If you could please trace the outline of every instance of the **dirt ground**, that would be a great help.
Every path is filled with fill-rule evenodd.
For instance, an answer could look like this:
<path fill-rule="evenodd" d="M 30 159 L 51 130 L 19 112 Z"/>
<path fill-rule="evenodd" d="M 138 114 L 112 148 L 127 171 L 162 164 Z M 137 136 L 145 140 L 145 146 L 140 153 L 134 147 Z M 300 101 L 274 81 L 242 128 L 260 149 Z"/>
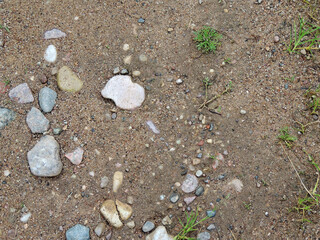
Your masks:
<path fill-rule="evenodd" d="M 185 204 L 183 198 L 195 194 L 184 194 L 175 182 L 182 183 L 185 178 L 181 173 L 190 166 L 199 153 L 204 153 L 200 163 L 187 172 L 194 174 L 197 169 L 206 174 L 198 179 L 205 190 L 204 195 L 198 197 L 190 206 L 193 211 L 200 207 L 200 217 L 204 217 L 207 210 L 217 207 L 217 215 L 200 225 L 200 232 L 213 222 L 217 228 L 211 233 L 211 239 L 313 239 L 320 237 L 319 210 L 306 213 L 313 223 L 301 223 L 301 214 L 289 210 L 296 206 L 298 197 L 306 194 L 277 139 L 281 127 L 294 125 L 295 118 L 302 118 L 300 112 L 305 110 L 305 90 L 320 83 L 319 64 L 301 54 L 290 54 L 284 50 L 289 37 L 292 21 L 306 14 L 301 1 L 263 1 L 259 5 L 253 0 L 232 1 L 204 0 L 199 4 L 198 0 L 158 1 L 153 0 L 103 1 L 27 1 L 5 0 L 0 2 L 1 23 L 9 27 L 10 33 L 2 29 L 4 45 L 0 50 L 0 81 L 11 80 L 10 88 L 27 81 L 36 100 L 29 104 L 19 104 L 10 100 L 7 93 L 0 95 L 0 106 L 15 110 L 17 118 L 0 132 L 0 239 L 64 239 L 66 230 L 78 223 L 89 226 L 91 239 L 104 239 L 109 229 L 99 238 L 93 231 L 99 222 L 105 221 L 98 210 L 104 200 L 116 198 L 125 202 L 128 196 L 133 196 L 133 217 L 136 226 L 133 230 L 125 226 L 119 230 L 113 229 L 113 239 L 144 239 L 146 234 L 140 229 L 147 219 L 159 226 L 166 215 L 172 217 L 172 224 L 165 227 L 173 236 L 180 230 L 178 218 L 184 219 Z M 46 85 L 58 92 L 57 104 L 51 113 L 46 114 L 52 128 L 67 125 L 67 129 L 54 138 L 60 143 L 63 171 L 58 177 L 50 178 L 35 177 L 30 172 L 26 156 L 42 135 L 30 133 L 25 118 L 32 105 L 38 107 L 38 91 Z M 120 110 L 111 100 L 104 100 L 100 93 L 116 67 L 128 68 L 130 76 L 133 70 L 141 70 L 141 76 L 132 78 L 146 89 L 146 99 L 141 107 L 133 111 Z M 222 43 L 215 54 L 200 54 L 193 41 L 193 32 L 205 25 L 212 26 L 223 35 Z M 68 65 L 84 83 L 82 90 L 74 95 L 58 90 L 55 76 L 50 73 L 54 67 L 59 68 Z M 224 95 L 214 103 L 220 114 L 213 113 L 205 109 L 199 111 L 205 93 L 202 81 L 206 76 L 214 82 L 209 88 L 209 96 L 222 92 L 230 80 L 233 84 L 232 92 Z M 314 172 L 300 148 L 288 152 L 298 170 L 308 172 L 301 178 L 310 188 L 316 179 Z M 319 154 L 319 125 L 312 125 L 305 134 L 298 136 L 300 144 L 309 152 Z M 64 155 L 82 144 L 84 151 L 84 167 L 74 167 Z M 48 44 L 54 44 L 58 51 L 58 60 L 53 64 L 46 63 L 42 57 Z M 115 171 L 125 172 L 123 185 L 116 197 L 112 191 L 112 177 Z M 44 32 L 56 27 L 67 34 L 64 39 L 43 40 Z M 244 184 L 241 192 L 227 192 L 227 183 L 237 178 Z M 213 160 L 210 156 L 225 152 L 224 160 L 216 169 L 212 168 Z M 27 224 L 20 221 L 23 205 L 33 214 Z M 156 135 L 146 125 L 146 120 L 152 120 L 161 133 Z M 108 175 L 109 183 L 106 189 L 100 189 L 100 178 Z M 180 200 L 174 204 L 168 200 L 173 192 L 179 192 Z M 122 60 L 129 55 L 133 56 L 132 64 L 126 66 Z M 137 57 L 144 53 L 148 58 L 148 62 L 140 62 Z M 39 79 L 44 73 L 48 78 L 48 83 L 42 84 Z M 126 42 L 131 49 L 125 52 L 122 48 Z M 116 119 L 107 118 L 114 112 L 118 113 Z M 12 173 L 6 178 L 3 173 L 6 169 Z M 232 59 L 230 64 L 222 64 L 226 58 Z M 302 119 L 310 122 L 313 116 L 309 115 Z M 275 36 L 281 37 L 279 42 L 274 41 Z M 146 22 L 138 23 L 139 18 L 143 18 Z M 207 128 L 210 124 L 214 126 L 212 131 Z M 175 84 L 180 77 L 182 84 Z M 247 114 L 240 114 L 240 110 L 245 110 Z M 160 195 L 167 196 L 160 201 Z M 244 203 L 251 205 L 246 209 Z M 203 140 L 203 146 L 197 146 Z M 93 170 L 94 176 L 88 175 Z"/>

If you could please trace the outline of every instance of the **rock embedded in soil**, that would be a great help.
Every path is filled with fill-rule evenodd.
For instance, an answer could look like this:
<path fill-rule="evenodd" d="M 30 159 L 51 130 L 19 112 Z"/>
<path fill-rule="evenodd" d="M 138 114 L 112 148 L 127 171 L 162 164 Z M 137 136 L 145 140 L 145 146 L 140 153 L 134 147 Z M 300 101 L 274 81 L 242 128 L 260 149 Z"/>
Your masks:
<path fill-rule="evenodd" d="M 109 223 L 111 225 L 114 227 L 119 228 L 123 226 L 123 224 L 120 220 L 118 212 L 115 204 L 113 200 L 106 200 L 102 205 L 100 209 L 100 212 Z"/>
<path fill-rule="evenodd" d="M 116 193 L 117 193 L 121 186 L 123 181 L 123 173 L 119 171 L 117 171 L 114 173 L 113 182 L 113 192 Z"/>
<path fill-rule="evenodd" d="M 179 85 L 183 83 L 183 80 L 181 79 L 177 79 L 176 82 L 177 85 Z"/>
<path fill-rule="evenodd" d="M 207 228 L 207 230 L 212 231 L 216 229 L 216 226 L 214 224 L 210 224 Z"/>
<path fill-rule="evenodd" d="M 188 205 L 194 201 L 196 197 L 197 196 L 191 196 L 193 197 L 188 197 L 184 198 L 184 202 Z"/>
<path fill-rule="evenodd" d="M 168 216 L 164 217 L 162 220 L 162 224 L 164 225 L 168 225 L 172 224 L 172 221 L 170 217 Z"/>
<path fill-rule="evenodd" d="M 106 228 L 106 227 L 105 223 L 102 222 L 98 224 L 94 230 L 95 234 L 99 237 L 102 235 Z"/>
<path fill-rule="evenodd" d="M 47 87 L 45 87 L 41 89 L 39 93 L 39 104 L 42 111 L 46 113 L 51 112 L 56 103 L 57 93 L 53 90 Z"/>
<path fill-rule="evenodd" d="M 120 69 L 121 68 L 117 67 L 115 69 L 114 67 L 113 74 L 115 75 L 120 73 Z"/>
<path fill-rule="evenodd" d="M 107 176 L 103 176 L 101 179 L 100 186 L 102 188 L 106 188 L 108 184 L 109 180 Z"/>
<path fill-rule="evenodd" d="M 26 223 L 29 219 L 31 217 L 31 213 L 29 212 L 24 214 L 23 214 L 21 218 L 20 219 L 21 222 Z"/>
<path fill-rule="evenodd" d="M 147 126 L 156 134 L 159 134 L 160 132 L 151 120 L 147 120 L 149 121 L 146 121 Z"/>
<path fill-rule="evenodd" d="M 27 124 L 30 129 L 32 133 L 43 133 L 48 130 L 49 126 L 49 120 L 44 116 L 40 110 L 34 107 L 32 107 L 30 111 L 28 113 L 26 119 Z"/>
<path fill-rule="evenodd" d="M 10 99 L 19 103 L 23 103 L 22 104 L 26 103 L 30 103 L 34 101 L 34 98 L 30 89 L 27 83 L 23 83 L 10 90 L 9 95 Z"/>
<path fill-rule="evenodd" d="M 197 196 L 201 196 L 203 194 L 204 190 L 204 188 L 202 186 L 198 186 L 195 192 L 196 197 Z"/>
<path fill-rule="evenodd" d="M 58 127 L 59 128 L 53 128 L 53 133 L 54 135 L 58 135 L 62 132 L 62 128 Z"/>
<path fill-rule="evenodd" d="M 206 213 L 207 217 L 211 218 L 215 217 L 216 213 L 216 211 L 214 210 L 207 210 Z"/>
<path fill-rule="evenodd" d="M 78 165 L 82 162 L 83 154 L 84 152 L 82 148 L 79 147 L 77 148 L 71 153 L 69 153 L 65 154 L 65 157 L 69 159 L 74 165 Z"/>
<path fill-rule="evenodd" d="M 137 70 L 136 70 L 132 72 L 132 75 L 135 77 L 137 77 L 141 75 L 141 72 Z"/>
<path fill-rule="evenodd" d="M 111 78 L 107 83 L 101 92 L 102 96 L 105 98 L 112 99 L 118 107 L 124 109 L 128 110 L 132 110 L 141 106 L 145 98 L 145 92 L 143 87 L 136 83 L 133 83 L 130 76 L 117 75 Z"/>
<path fill-rule="evenodd" d="M 235 190 L 237 192 L 241 192 L 243 187 L 243 185 L 242 181 L 238 179 L 235 179 L 231 181 L 228 183 L 228 186 Z"/>
<path fill-rule="evenodd" d="M 50 63 L 54 63 L 56 61 L 57 57 L 57 51 L 55 46 L 53 45 L 49 45 L 45 51 L 44 55 L 44 59 L 48 62 Z"/>
<path fill-rule="evenodd" d="M 78 224 L 74 226 L 66 231 L 66 240 L 90 240 L 90 229 L 87 227 L 80 224 Z"/>
<path fill-rule="evenodd" d="M 176 203 L 179 199 L 180 197 L 178 193 L 172 193 L 169 198 L 172 203 Z"/>
<path fill-rule="evenodd" d="M 59 150 L 59 143 L 51 136 L 47 135 L 42 137 L 38 143 L 28 152 L 27 157 L 30 169 L 33 175 L 41 177 L 53 177 L 59 175 L 62 169 L 62 163 L 60 159 Z"/>
<path fill-rule="evenodd" d="M 15 112 L 9 109 L 0 107 L 0 129 L 4 129 L 8 124 L 14 120 L 16 115 Z"/>
<path fill-rule="evenodd" d="M 49 39 L 55 39 L 59 38 L 66 37 L 66 33 L 62 32 L 61 30 L 57 29 L 54 28 L 54 29 L 49 30 L 45 32 L 44 37 L 44 39 L 48 40 Z"/>
<path fill-rule="evenodd" d="M 153 230 L 155 227 L 154 223 L 150 221 L 146 221 L 142 228 L 142 231 L 145 233 L 147 233 Z"/>
<path fill-rule="evenodd" d="M 187 174 L 185 179 L 182 184 L 181 188 L 183 192 L 187 193 L 191 193 L 191 192 L 195 191 L 198 185 L 198 178 L 197 180 L 196 176 L 189 174 Z"/>
<path fill-rule="evenodd" d="M 197 235 L 197 240 L 210 240 L 211 238 L 210 233 L 208 232 L 202 232 Z"/>
<path fill-rule="evenodd" d="M 139 55 L 139 60 L 142 62 L 146 62 L 147 60 L 147 56 L 143 54 Z"/>
<path fill-rule="evenodd" d="M 146 240 L 173 240 L 174 238 L 168 234 L 165 227 L 163 226 L 158 226 L 155 230 L 155 231 L 150 234 L 146 237 Z"/>
<path fill-rule="evenodd" d="M 131 229 L 135 228 L 135 222 L 133 221 L 131 221 L 127 223 L 126 226 Z"/>
<path fill-rule="evenodd" d="M 119 213 L 122 220 L 128 220 L 131 216 L 133 211 L 132 210 L 131 206 L 130 206 L 127 204 L 120 202 L 122 201 L 116 200 L 116 203 L 117 209 Z"/>
<path fill-rule="evenodd" d="M 57 77 L 57 83 L 60 90 L 68 92 L 77 92 L 81 90 L 83 86 L 83 83 L 78 77 L 69 67 L 65 66 L 63 66 L 63 67 L 59 69 Z"/>

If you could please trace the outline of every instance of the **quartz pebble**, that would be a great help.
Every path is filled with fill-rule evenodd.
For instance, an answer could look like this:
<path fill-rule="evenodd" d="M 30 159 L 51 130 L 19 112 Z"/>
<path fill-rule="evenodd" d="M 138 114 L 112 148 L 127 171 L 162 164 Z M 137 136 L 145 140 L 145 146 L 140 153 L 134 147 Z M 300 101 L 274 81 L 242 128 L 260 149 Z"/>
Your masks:
<path fill-rule="evenodd" d="M 32 133 L 43 133 L 48 130 L 49 126 L 49 121 L 41 112 L 41 111 L 34 107 L 32 107 L 30 111 L 28 113 L 26 119 L 27 124 L 30 129 Z"/>
<path fill-rule="evenodd" d="M 27 83 L 23 83 L 10 90 L 9 95 L 10 99 L 19 103 L 23 103 L 22 104 L 26 103 L 30 103 L 34 101 L 34 98 L 31 92 L 30 88 L 29 88 Z"/>
<path fill-rule="evenodd" d="M 196 176 L 189 174 L 187 174 L 185 179 L 182 184 L 181 188 L 183 192 L 188 193 L 192 192 L 196 189 L 198 185 L 198 181 L 196 177 Z"/>
<path fill-rule="evenodd" d="M 120 73 L 120 69 L 121 68 L 117 67 L 115 69 L 114 67 L 113 74 L 115 75 Z"/>
<path fill-rule="evenodd" d="M 82 162 L 83 154 L 84 152 L 82 148 L 78 147 L 79 148 L 76 148 L 73 152 L 65 154 L 65 157 L 69 159 L 74 165 L 78 165 Z"/>
<path fill-rule="evenodd" d="M 6 177 L 10 175 L 10 171 L 9 170 L 5 170 L 4 173 L 5 178 Z"/>
<path fill-rule="evenodd" d="M 113 192 L 116 193 L 117 193 L 121 186 L 123 181 L 123 173 L 119 171 L 117 171 L 114 173 L 113 182 Z"/>
<path fill-rule="evenodd" d="M 200 170 L 199 169 L 196 173 L 196 175 L 198 178 L 202 176 L 203 174 L 204 173 Z"/>
<path fill-rule="evenodd" d="M 196 198 L 196 196 L 191 196 L 193 197 L 188 197 L 184 198 L 184 202 L 188 205 L 192 203 Z"/>
<path fill-rule="evenodd" d="M 177 84 L 179 85 L 183 83 L 183 80 L 181 79 L 177 79 L 176 81 L 176 85 Z"/>
<path fill-rule="evenodd" d="M 137 70 L 136 70 L 132 72 L 132 75 L 135 77 L 137 77 L 141 75 L 141 72 Z"/>
<path fill-rule="evenodd" d="M 44 55 L 44 59 L 48 62 L 50 63 L 54 63 L 56 61 L 57 57 L 57 51 L 55 46 L 53 45 L 49 45 L 45 51 Z"/>
<path fill-rule="evenodd" d="M 31 217 L 31 213 L 29 212 L 24 214 L 23 214 L 21 218 L 20 219 L 21 222 L 26 223 L 29 219 Z"/>
<path fill-rule="evenodd" d="M 241 109 L 240 112 L 240 114 L 245 115 L 246 114 L 246 110 Z"/>
<path fill-rule="evenodd" d="M 90 229 L 87 227 L 80 224 L 78 224 L 74 226 L 66 231 L 66 240 L 90 240 Z"/>
<path fill-rule="evenodd" d="M 274 39 L 275 44 L 276 43 L 280 41 L 280 37 L 279 36 L 275 36 Z"/>
<path fill-rule="evenodd" d="M 151 120 L 147 120 L 149 121 L 146 121 L 147 126 L 156 134 L 159 134 L 160 132 Z"/>
<path fill-rule="evenodd" d="M 208 232 L 202 232 L 197 235 L 197 240 L 210 240 L 211 238 L 210 233 Z"/>
<path fill-rule="evenodd" d="M 103 176 L 101 179 L 100 187 L 102 188 L 106 188 L 108 184 L 109 180 L 107 176 Z"/>
<path fill-rule="evenodd" d="M 60 30 L 59 29 L 55 29 L 54 27 L 54 29 L 46 31 L 44 35 L 44 39 L 48 40 L 49 39 L 54 39 L 59 38 L 66 37 L 66 34 Z"/>

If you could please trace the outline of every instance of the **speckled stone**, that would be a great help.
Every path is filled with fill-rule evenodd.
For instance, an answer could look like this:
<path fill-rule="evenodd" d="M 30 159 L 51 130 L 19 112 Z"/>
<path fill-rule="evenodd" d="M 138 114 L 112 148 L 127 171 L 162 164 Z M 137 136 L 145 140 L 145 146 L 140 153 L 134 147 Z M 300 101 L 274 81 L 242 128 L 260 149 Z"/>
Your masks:
<path fill-rule="evenodd" d="M 0 106 L 0 129 L 4 129 L 5 127 L 6 126 L 15 119 L 15 115 L 16 115 L 14 111 L 11 110 L 6 108 L 1 108 Z"/>
<path fill-rule="evenodd" d="M 80 224 L 78 224 L 74 226 L 66 231 L 66 240 L 90 240 L 90 229 L 87 227 Z"/>
<path fill-rule="evenodd" d="M 30 89 L 27 83 L 23 83 L 10 90 L 9 95 L 10 99 L 19 103 L 23 103 L 22 104 L 26 103 L 30 103 L 34 101 L 34 98 Z"/>
<path fill-rule="evenodd" d="M 40 110 L 34 107 L 32 107 L 32 108 L 28 113 L 26 119 L 27 124 L 30 129 L 32 133 L 43 133 L 48 130 L 49 126 L 49 120 L 44 116 Z"/>
<path fill-rule="evenodd" d="M 51 112 L 56 102 L 57 94 L 55 91 L 47 87 L 45 87 L 41 89 L 39 93 L 39 104 L 42 111 L 46 113 Z"/>

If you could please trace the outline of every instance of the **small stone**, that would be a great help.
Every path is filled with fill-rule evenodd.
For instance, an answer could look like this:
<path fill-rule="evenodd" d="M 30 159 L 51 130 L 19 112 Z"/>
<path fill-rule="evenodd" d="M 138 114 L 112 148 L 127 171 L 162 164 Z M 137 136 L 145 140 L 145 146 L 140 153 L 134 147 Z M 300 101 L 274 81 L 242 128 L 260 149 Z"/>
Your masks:
<path fill-rule="evenodd" d="M 4 129 L 8 124 L 14 120 L 16 115 L 15 112 L 9 109 L 0 107 L 0 129 Z"/>
<path fill-rule="evenodd" d="M 216 229 L 216 226 L 214 224 L 210 224 L 207 228 L 207 230 L 212 231 Z"/>
<path fill-rule="evenodd" d="M 200 170 L 197 170 L 196 175 L 198 178 L 202 176 L 203 174 L 204 173 Z"/>
<path fill-rule="evenodd" d="M 269 217 L 269 213 L 267 212 L 265 212 L 265 216 L 268 217 Z"/>
<path fill-rule="evenodd" d="M 107 240 L 111 240 L 112 236 L 112 232 L 111 230 L 108 234 L 107 232 L 106 239 Z"/>
<path fill-rule="evenodd" d="M 196 189 L 198 185 L 198 181 L 196 177 L 196 176 L 189 174 L 187 174 L 185 179 L 183 183 L 182 184 L 181 188 L 183 192 L 187 193 L 191 193 L 192 192 Z"/>
<path fill-rule="evenodd" d="M 156 134 L 159 134 L 160 132 L 151 120 L 147 120 L 149 121 L 146 121 L 147 126 Z"/>
<path fill-rule="evenodd" d="M 102 222 L 98 224 L 94 230 L 95 234 L 99 237 L 102 235 L 106 228 L 106 227 L 105 223 Z"/>
<path fill-rule="evenodd" d="M 41 74 L 39 78 L 40 82 L 43 84 L 47 83 L 48 80 L 45 74 Z"/>
<path fill-rule="evenodd" d="M 207 217 L 211 218 L 215 217 L 216 213 L 216 211 L 214 210 L 207 210 L 206 213 Z"/>
<path fill-rule="evenodd" d="M 32 107 L 30 111 L 28 113 L 26 119 L 27 124 L 30 129 L 32 133 L 43 133 L 48 130 L 49 126 L 49 121 L 41 112 L 41 111 L 34 107 Z"/>
<path fill-rule="evenodd" d="M 198 186 L 195 192 L 196 197 L 197 196 L 201 196 L 203 194 L 204 190 L 204 188 L 202 186 Z"/>
<path fill-rule="evenodd" d="M 112 113 L 111 117 L 114 121 L 117 117 L 117 113 Z"/>
<path fill-rule="evenodd" d="M 160 195 L 159 199 L 162 201 L 165 199 L 165 195 L 161 194 L 163 195 Z"/>
<path fill-rule="evenodd" d="M 183 80 L 181 79 L 177 79 L 176 81 L 176 85 L 177 84 L 179 85 L 183 83 Z"/>
<path fill-rule="evenodd" d="M 90 171 L 89 174 L 91 177 L 94 177 L 95 175 L 94 171 Z"/>
<path fill-rule="evenodd" d="M 162 220 L 162 224 L 164 225 L 168 225 L 172 224 L 172 221 L 170 217 L 168 216 L 164 217 Z"/>
<path fill-rule="evenodd" d="M 261 185 L 258 181 L 256 184 L 257 188 L 260 188 L 261 186 Z"/>
<path fill-rule="evenodd" d="M 106 188 L 108 184 L 109 180 L 107 176 L 103 176 L 101 179 L 100 187 L 102 188 Z"/>
<path fill-rule="evenodd" d="M 132 210 L 131 206 L 129 206 L 129 205 L 118 200 L 116 200 L 116 203 L 117 209 L 120 215 L 121 219 L 125 221 L 126 220 L 128 220 L 131 216 L 133 211 Z"/>
<path fill-rule="evenodd" d="M 137 70 L 136 70 L 132 72 L 132 75 L 135 77 L 137 77 L 141 75 L 141 72 Z"/>
<path fill-rule="evenodd" d="M 57 74 L 58 74 L 59 69 L 57 67 L 53 67 L 51 70 L 51 75 L 53 76 Z"/>
<path fill-rule="evenodd" d="M 131 205 L 133 204 L 134 200 L 132 196 L 128 196 L 127 199 L 127 203 Z"/>
<path fill-rule="evenodd" d="M 305 49 L 303 49 L 299 52 L 301 52 L 301 54 L 306 55 L 307 53 Z"/>
<path fill-rule="evenodd" d="M 218 176 L 218 180 L 223 180 L 225 178 L 225 174 L 222 174 Z"/>
<path fill-rule="evenodd" d="M 24 214 L 23 214 L 21 218 L 20 219 L 21 222 L 26 223 L 29 219 L 31 217 L 31 213 L 29 212 Z"/>
<path fill-rule="evenodd" d="M 128 56 L 126 56 L 123 61 L 124 61 L 124 64 L 129 65 L 130 65 L 132 60 L 132 56 L 130 55 Z"/>
<path fill-rule="evenodd" d="M 142 231 L 145 233 L 152 231 L 155 227 L 154 223 L 150 221 L 146 221 L 142 228 Z"/>
<path fill-rule="evenodd" d="M 145 19 L 141 18 L 139 18 L 138 21 L 138 23 L 144 23 L 145 21 Z"/>
<path fill-rule="evenodd" d="M 128 51 L 130 48 L 129 44 L 124 44 L 123 46 L 123 50 L 126 51 Z"/>
<path fill-rule="evenodd" d="M 136 83 L 133 83 L 130 76 L 124 76 L 118 75 L 111 78 L 105 86 L 101 93 L 104 98 L 108 98 L 113 100 L 118 107 L 123 109 L 132 110 L 136 108 L 141 106 L 145 98 L 145 92 L 143 87 Z"/>
<path fill-rule="evenodd" d="M 117 228 L 119 228 L 123 226 L 122 222 L 120 220 L 118 212 L 116 208 L 116 206 L 113 200 L 106 200 L 102 205 L 100 209 L 101 214 L 103 215 L 105 219 L 109 222 L 109 224 Z"/>
<path fill-rule="evenodd" d="M 261 4 L 263 0 L 257 0 L 257 4 Z"/>
<path fill-rule="evenodd" d="M 240 112 L 240 114 L 245 115 L 246 114 L 246 110 L 241 109 Z"/>
<path fill-rule="evenodd" d="M 77 165 L 78 165 L 82 162 L 83 154 L 84 152 L 82 148 L 79 147 L 77 148 L 71 153 L 64 154 L 66 155 L 64 156 L 70 160 L 72 164 Z"/>
<path fill-rule="evenodd" d="M 275 36 L 274 39 L 275 44 L 276 43 L 280 41 L 280 37 L 279 36 Z"/>
<path fill-rule="evenodd" d="M 147 60 L 147 56 L 143 54 L 139 55 L 139 60 L 142 62 L 146 62 Z"/>
<path fill-rule="evenodd" d="M 164 226 L 160 226 L 156 228 L 155 231 L 154 231 L 146 237 L 146 240 L 173 240 L 174 238 L 170 235 L 168 235 L 168 234 L 165 227 Z"/>
<path fill-rule="evenodd" d="M 192 162 L 193 165 L 197 165 L 201 163 L 201 160 L 199 159 L 193 159 Z"/>
<path fill-rule="evenodd" d="M 57 83 L 60 90 L 68 92 L 76 92 L 80 91 L 83 86 L 83 83 L 72 70 L 68 67 L 67 66 L 63 66 L 63 67 L 59 69 L 57 77 Z"/>
<path fill-rule="evenodd" d="M 117 193 L 121 186 L 123 181 L 123 173 L 119 171 L 117 171 L 114 173 L 113 182 L 113 192 L 116 193 Z"/>
<path fill-rule="evenodd" d="M 66 231 L 66 240 L 90 240 L 90 229 L 87 227 L 80 224 L 78 224 L 74 226 Z"/>
<path fill-rule="evenodd" d="M 188 197 L 184 198 L 184 202 L 188 205 L 192 203 L 196 198 L 196 196 L 191 196 L 193 197 Z"/>
<path fill-rule="evenodd" d="M 62 163 L 60 159 L 59 150 L 59 145 L 55 139 L 51 136 L 47 135 L 42 137 L 38 143 L 28 152 L 27 157 L 29 165 L 31 171 L 35 176 L 46 177 L 51 177 L 59 175 L 62 169 Z"/>
<path fill-rule="evenodd" d="M 29 88 L 27 83 L 23 83 L 10 90 L 9 95 L 10 99 L 19 103 L 30 103 L 34 101 L 34 98 L 31 92 L 30 88 Z"/>
<path fill-rule="evenodd" d="M 59 128 L 53 128 L 53 133 L 54 135 L 58 135 L 62 132 L 62 128 L 58 127 Z"/>
<path fill-rule="evenodd" d="M 5 178 L 6 177 L 10 175 L 10 171 L 9 170 L 5 170 L 4 173 Z"/>
<path fill-rule="evenodd" d="M 200 152 L 197 156 L 197 158 L 201 159 L 203 154 L 201 153 Z"/>
<path fill-rule="evenodd" d="M 207 143 L 212 144 L 213 142 L 213 140 L 211 139 L 207 139 Z"/>
<path fill-rule="evenodd" d="M 57 94 L 55 91 L 47 87 L 45 87 L 41 89 L 39 93 L 39 104 L 42 111 L 46 113 L 51 112 L 56 102 Z"/>
<path fill-rule="evenodd" d="M 172 203 L 176 203 L 179 199 L 180 197 L 178 193 L 172 193 L 169 198 L 169 199 Z"/>
<path fill-rule="evenodd" d="M 44 39 L 48 40 L 49 39 L 54 39 L 59 38 L 66 37 L 66 34 L 60 30 L 58 29 L 51 29 L 53 30 L 46 31 L 44 35 Z"/>
<path fill-rule="evenodd" d="M 208 232 L 202 232 L 197 235 L 197 240 L 210 240 L 211 238 L 210 233 Z"/>
<path fill-rule="evenodd" d="M 127 69 L 122 69 L 120 72 L 121 75 L 127 75 L 129 73 Z"/>
<path fill-rule="evenodd" d="M 47 62 L 52 63 L 54 63 L 56 61 L 57 57 L 57 51 L 55 46 L 53 45 L 49 45 L 46 50 L 44 54 L 44 58 Z"/>
<path fill-rule="evenodd" d="M 135 228 L 135 222 L 133 221 L 131 221 L 127 223 L 126 226 L 131 229 Z"/>
<path fill-rule="evenodd" d="M 113 74 L 115 75 L 120 73 L 120 69 L 121 68 L 117 67 L 115 69 L 114 67 Z"/>

